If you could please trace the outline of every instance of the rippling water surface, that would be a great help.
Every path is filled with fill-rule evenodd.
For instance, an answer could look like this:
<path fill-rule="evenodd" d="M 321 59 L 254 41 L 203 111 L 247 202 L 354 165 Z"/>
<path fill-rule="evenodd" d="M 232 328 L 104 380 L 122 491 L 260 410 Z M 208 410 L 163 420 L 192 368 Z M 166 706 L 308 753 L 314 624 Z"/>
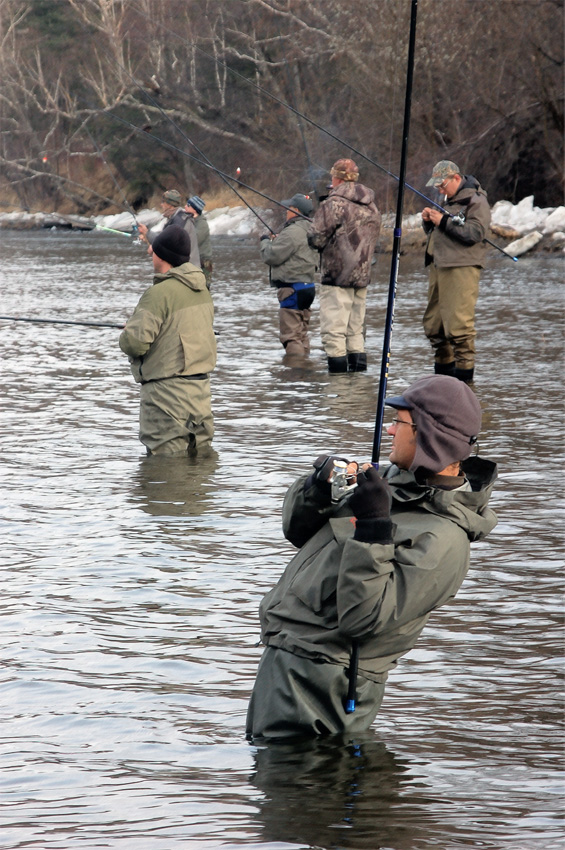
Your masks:
<path fill-rule="evenodd" d="M 119 330 L 2 321 L 2 521 L 0 826 L 2 848 L 184 850 L 220 848 L 386 850 L 477 848 L 524 850 L 562 848 L 562 713 L 558 675 L 561 664 L 562 512 L 561 258 L 536 256 L 513 263 L 497 254 L 484 274 L 477 316 L 479 332 L 476 390 L 485 410 L 480 453 L 499 462 L 500 476 L 493 503 L 501 522 L 488 539 L 474 548 L 472 569 L 456 600 L 433 616 L 418 645 L 390 677 L 383 707 L 371 732 L 355 741 L 254 748 L 243 740 L 245 712 L 259 656 L 257 607 L 262 594 L 273 585 L 293 552 L 280 531 L 280 511 L 285 488 L 324 450 L 368 460 L 372 444 L 389 261 L 381 257 L 369 296 L 367 342 L 371 367 L 366 374 L 328 376 L 314 317 L 312 357 L 304 367 L 284 365 L 277 336 L 277 304 L 253 240 L 216 239 L 215 298 L 219 361 L 213 380 L 217 456 L 197 464 L 144 457 L 137 435 L 138 392 L 117 342 Z M 128 240 L 106 234 L 2 233 L 1 315 L 121 323 L 152 279 L 146 254 Z M 389 387 L 394 394 L 432 367 L 420 324 L 427 290 L 419 259 L 401 259 Z"/>

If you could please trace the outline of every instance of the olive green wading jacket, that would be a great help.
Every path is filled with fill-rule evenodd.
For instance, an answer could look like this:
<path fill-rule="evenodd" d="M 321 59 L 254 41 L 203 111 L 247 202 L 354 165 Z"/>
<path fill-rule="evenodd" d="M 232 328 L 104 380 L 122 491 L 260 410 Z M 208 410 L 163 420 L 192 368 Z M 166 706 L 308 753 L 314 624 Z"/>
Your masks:
<path fill-rule="evenodd" d="M 216 343 L 213 328 L 214 308 L 203 272 L 191 263 L 186 263 L 154 277 L 154 283 L 142 296 L 119 339 L 120 348 L 129 357 L 132 373 L 138 384 L 174 377 L 208 373 L 214 368 L 216 361 Z"/>
<path fill-rule="evenodd" d="M 274 588 L 263 599 L 259 608 L 263 643 L 312 660 L 348 666 L 353 638 L 360 641 L 359 674 L 374 682 L 383 682 L 400 657 L 412 648 L 432 612 L 456 594 L 469 568 L 470 543 L 484 538 L 496 524 L 496 515 L 486 506 L 497 474 L 494 463 L 474 457 L 462 464 L 471 486 L 450 491 L 416 483 L 413 473 L 391 466 L 384 472 L 393 492 L 392 520 L 394 544 L 366 543 L 354 540 L 354 518 L 347 504 L 336 509 L 314 486 L 304 491 L 305 477 L 298 479 L 289 489 L 283 507 L 283 532 L 292 543 L 301 547 Z"/>

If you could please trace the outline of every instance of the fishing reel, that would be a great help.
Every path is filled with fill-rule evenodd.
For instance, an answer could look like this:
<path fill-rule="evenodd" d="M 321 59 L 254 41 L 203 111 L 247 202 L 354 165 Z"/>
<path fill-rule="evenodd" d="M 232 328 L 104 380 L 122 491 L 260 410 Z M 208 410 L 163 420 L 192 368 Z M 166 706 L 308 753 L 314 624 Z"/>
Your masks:
<path fill-rule="evenodd" d="M 342 501 L 349 495 L 351 491 L 357 487 L 356 479 L 357 469 L 355 473 L 347 473 L 348 463 L 344 461 L 334 459 L 333 464 L 333 469 L 328 480 L 331 486 L 331 499 L 332 503 L 336 504 Z"/>
<path fill-rule="evenodd" d="M 140 236 L 139 232 L 139 228 L 137 223 L 135 223 L 132 227 L 132 234 L 133 240 L 132 244 L 137 245 L 141 245 L 143 241 Z"/>
<path fill-rule="evenodd" d="M 453 214 L 452 220 L 453 224 L 457 226 L 463 226 L 465 223 L 465 216 L 462 210 L 458 214 L 454 215 Z"/>

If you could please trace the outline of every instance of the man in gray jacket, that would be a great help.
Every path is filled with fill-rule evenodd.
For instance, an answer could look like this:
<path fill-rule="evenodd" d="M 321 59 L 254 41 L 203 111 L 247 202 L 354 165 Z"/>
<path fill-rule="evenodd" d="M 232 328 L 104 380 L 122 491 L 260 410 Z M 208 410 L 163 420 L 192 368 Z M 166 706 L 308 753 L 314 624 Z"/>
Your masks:
<path fill-rule="evenodd" d="M 428 235 L 425 260 L 429 276 L 428 302 L 423 319 L 424 331 L 430 342 L 435 356 L 435 374 L 447 374 L 469 383 L 473 381 L 475 362 L 475 307 L 478 296 L 480 275 L 485 262 L 486 244 L 484 240 L 490 224 L 491 215 L 486 193 L 475 178 L 463 175 L 456 164 L 450 161 L 440 161 L 434 167 L 432 175 L 426 186 L 434 186 L 445 199 L 443 204 L 447 212 L 427 206 L 422 212 L 423 227 Z"/>
<path fill-rule="evenodd" d="M 308 217 L 312 214 L 313 206 L 311 199 L 306 195 L 298 193 L 291 198 L 280 203 L 287 208 L 285 225 L 279 235 L 261 236 L 260 249 L 261 257 L 269 267 L 269 275 L 271 286 L 276 287 L 280 308 L 279 312 L 280 340 L 288 355 L 308 356 L 310 349 L 308 330 L 311 313 L 310 308 L 315 296 L 315 273 L 317 269 L 318 253 L 309 246 L 307 235 L 310 228 Z"/>
<path fill-rule="evenodd" d="M 382 476 L 368 463 L 362 472 L 352 463 L 346 468 L 357 486 L 342 494 L 331 494 L 335 457 L 322 456 L 315 461 L 313 475 L 300 477 L 287 492 L 283 508 L 283 533 L 299 550 L 276 585 L 260 602 L 261 639 L 265 645 L 248 711 L 247 737 L 272 739 L 360 732 L 369 728 L 380 706 L 388 673 L 415 644 L 431 613 L 455 595 L 469 568 L 471 542 L 483 539 L 496 524 L 496 517 L 487 505 L 496 475 L 496 464 L 470 455 L 480 430 L 481 410 L 475 395 L 467 385 L 450 376 L 430 376 L 417 381 L 400 396 L 385 401 L 397 413 L 387 431 L 393 438 L 389 465 Z M 350 659 L 355 642 L 359 653 L 358 673 L 354 676 L 356 709 L 348 713 L 347 697 Z"/>
<path fill-rule="evenodd" d="M 132 374 L 141 387 L 139 440 L 146 446 L 148 454 L 208 454 L 214 432 L 209 375 L 216 363 L 216 345 L 213 327 L 214 308 L 202 270 L 191 262 L 191 245 L 189 236 L 182 228 L 172 225 L 155 237 L 152 247 L 152 257 L 155 274 L 153 285 L 144 293 L 119 338 L 120 349 L 129 357 Z"/>
<path fill-rule="evenodd" d="M 376 205 L 374 191 L 358 182 L 359 169 L 351 159 L 339 159 L 331 168 L 332 187 L 328 196 L 320 205 L 314 216 L 308 239 L 310 245 L 321 252 L 320 325 L 322 344 L 326 353 L 329 372 L 366 371 L 367 357 L 364 347 L 364 328 L 367 287 L 370 281 L 371 264 L 380 231 L 381 217 Z"/>
<path fill-rule="evenodd" d="M 192 218 L 182 206 L 182 199 L 179 191 L 175 189 L 169 189 L 163 193 L 161 204 L 161 211 L 163 216 L 166 220 L 162 229 L 172 226 L 182 227 L 186 231 L 190 238 L 191 244 L 191 249 L 190 254 L 193 265 L 200 266 L 201 262 L 199 252 L 198 239 L 196 229 Z M 145 224 L 139 224 L 138 229 L 142 239 L 151 245 L 158 234 L 153 232 L 147 228 Z"/>
<path fill-rule="evenodd" d="M 203 199 L 197 195 L 193 195 L 188 198 L 185 206 L 185 210 L 191 219 L 194 225 L 197 238 L 200 261 L 201 267 L 206 279 L 207 287 L 210 289 L 213 267 L 210 228 L 206 219 L 203 214 L 205 203 Z"/>

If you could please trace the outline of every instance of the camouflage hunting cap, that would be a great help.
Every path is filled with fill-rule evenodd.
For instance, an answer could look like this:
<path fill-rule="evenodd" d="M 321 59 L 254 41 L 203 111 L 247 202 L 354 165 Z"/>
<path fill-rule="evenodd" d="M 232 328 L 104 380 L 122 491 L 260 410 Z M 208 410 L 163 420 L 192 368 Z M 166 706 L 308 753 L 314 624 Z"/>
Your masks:
<path fill-rule="evenodd" d="M 461 173 L 457 165 L 451 161 L 443 160 L 445 161 L 440 161 L 434 166 L 431 179 L 426 184 L 426 186 L 432 186 L 437 187 L 445 180 L 453 176 Z"/>
<path fill-rule="evenodd" d="M 347 159 L 340 159 L 335 162 L 330 170 L 331 176 L 344 181 L 355 182 L 358 180 L 359 175 L 359 171 L 358 167 L 353 160 L 345 158 Z"/>
<path fill-rule="evenodd" d="M 163 200 L 168 203 L 175 206 L 182 206 L 182 199 L 180 193 L 175 189 L 171 189 L 163 192 Z"/>

